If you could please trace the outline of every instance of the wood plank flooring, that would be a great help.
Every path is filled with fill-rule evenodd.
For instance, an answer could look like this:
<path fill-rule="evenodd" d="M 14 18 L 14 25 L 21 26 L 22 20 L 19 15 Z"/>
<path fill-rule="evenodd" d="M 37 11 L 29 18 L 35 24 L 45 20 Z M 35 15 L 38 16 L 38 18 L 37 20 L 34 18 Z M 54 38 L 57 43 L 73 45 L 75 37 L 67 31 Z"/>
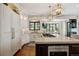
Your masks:
<path fill-rule="evenodd" d="M 35 56 L 35 47 L 34 43 L 30 43 L 30 44 L 27 45 L 27 44 L 23 46 L 23 47 L 20 51 L 15 54 L 15 56 Z"/>

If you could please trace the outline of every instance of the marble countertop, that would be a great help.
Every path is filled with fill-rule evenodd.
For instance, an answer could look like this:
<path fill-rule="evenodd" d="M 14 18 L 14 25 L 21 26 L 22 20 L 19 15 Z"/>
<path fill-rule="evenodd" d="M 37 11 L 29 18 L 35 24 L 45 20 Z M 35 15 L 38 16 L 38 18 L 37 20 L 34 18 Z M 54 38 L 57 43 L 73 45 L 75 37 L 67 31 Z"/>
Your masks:
<path fill-rule="evenodd" d="M 79 39 L 76 39 L 64 36 L 59 36 L 55 37 L 42 37 L 35 39 L 35 44 L 79 44 Z"/>

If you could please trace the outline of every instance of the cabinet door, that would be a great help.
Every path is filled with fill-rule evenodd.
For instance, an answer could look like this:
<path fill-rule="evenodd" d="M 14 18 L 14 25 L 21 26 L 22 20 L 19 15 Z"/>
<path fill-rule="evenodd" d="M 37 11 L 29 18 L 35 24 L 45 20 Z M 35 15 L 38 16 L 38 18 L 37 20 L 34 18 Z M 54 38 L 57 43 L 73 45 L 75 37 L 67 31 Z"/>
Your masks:
<path fill-rule="evenodd" d="M 48 47 L 40 44 L 37 44 L 36 47 L 36 56 L 48 56 Z"/>
<path fill-rule="evenodd" d="M 79 56 L 79 45 L 71 45 L 69 50 L 70 50 L 69 54 L 71 55 L 69 56 Z"/>
<path fill-rule="evenodd" d="M 0 14 L 0 55 L 1 55 L 1 36 L 2 38 L 1 33 L 1 26 L 2 14 Z M 0 13 L 2 12 L 2 5 L 0 3 Z"/>
<path fill-rule="evenodd" d="M 11 27 L 13 33 L 12 37 L 13 35 L 11 47 L 13 56 L 18 50 L 19 50 L 21 45 L 20 34 L 20 19 L 19 15 L 15 14 L 17 13 L 12 12 L 12 23 L 11 21 L 12 26 Z"/>
<path fill-rule="evenodd" d="M 1 15 L 0 16 L 1 20 L 0 18 L 1 24 L 0 22 L 1 26 L 0 24 L 1 28 L 0 26 L 1 30 L 1 40 L 0 45 L 1 43 L 0 51 L 1 49 L 1 54 L 0 55 L 12 55 L 11 52 L 11 13 L 7 7 L 2 4 L 0 6 L 0 11 L 1 9 L 0 13 Z"/>
<path fill-rule="evenodd" d="M 21 45 L 20 36 L 20 19 L 19 15 L 18 15 L 11 10 L 7 7 L 5 5 L 1 4 L 0 7 L 0 14 L 1 12 L 0 17 L 0 32 L 1 30 L 0 39 L 0 55 L 12 55 L 19 49 Z"/>

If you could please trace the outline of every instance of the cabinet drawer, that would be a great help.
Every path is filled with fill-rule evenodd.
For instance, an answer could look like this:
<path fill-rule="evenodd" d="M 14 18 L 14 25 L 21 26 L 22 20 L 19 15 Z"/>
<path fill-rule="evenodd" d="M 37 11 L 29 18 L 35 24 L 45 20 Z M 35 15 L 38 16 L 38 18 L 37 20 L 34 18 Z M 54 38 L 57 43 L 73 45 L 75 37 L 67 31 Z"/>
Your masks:
<path fill-rule="evenodd" d="M 71 45 L 72 48 L 75 47 L 79 48 L 79 45 Z"/>

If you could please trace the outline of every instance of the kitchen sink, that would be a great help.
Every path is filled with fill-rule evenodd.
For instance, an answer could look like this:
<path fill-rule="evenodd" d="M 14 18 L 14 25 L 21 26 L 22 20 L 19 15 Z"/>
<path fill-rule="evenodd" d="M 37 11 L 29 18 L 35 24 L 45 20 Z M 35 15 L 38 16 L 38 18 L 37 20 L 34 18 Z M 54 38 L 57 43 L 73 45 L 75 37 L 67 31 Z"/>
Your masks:
<path fill-rule="evenodd" d="M 46 37 L 57 37 L 55 35 L 47 33 L 43 33 L 43 36 Z"/>

